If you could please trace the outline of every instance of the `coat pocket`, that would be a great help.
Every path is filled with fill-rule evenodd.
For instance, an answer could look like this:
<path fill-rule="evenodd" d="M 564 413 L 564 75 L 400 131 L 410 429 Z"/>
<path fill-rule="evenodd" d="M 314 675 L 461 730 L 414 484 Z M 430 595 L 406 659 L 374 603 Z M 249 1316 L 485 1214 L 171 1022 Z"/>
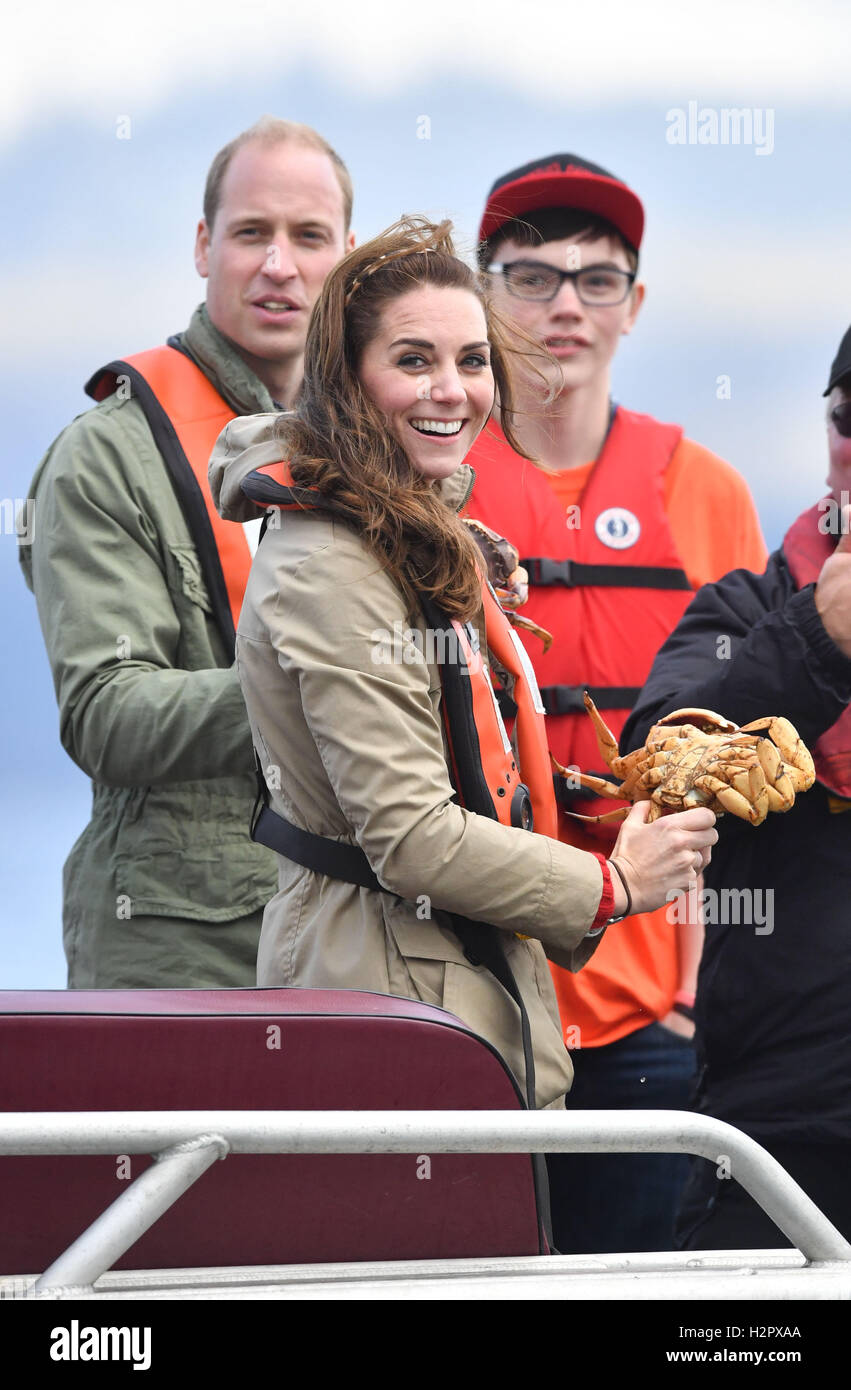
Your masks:
<path fill-rule="evenodd" d="M 392 924 L 393 934 L 406 951 L 406 962 L 414 974 L 435 959 L 443 962 L 442 997 L 433 1001 L 454 1015 L 495 1048 L 513 1074 L 522 1095 L 525 1087 L 525 1062 L 522 1044 L 520 1011 L 515 1001 L 485 965 L 473 966 L 464 953 L 462 944 L 439 912 L 433 922 L 411 920 L 411 904 L 403 904 L 409 915 Z M 538 941 L 520 940 L 512 933 L 500 933 L 499 939 L 525 1003 L 531 1030 L 535 1060 L 537 1100 L 541 1106 L 558 1102 L 572 1082 L 572 1064 L 564 1044 L 552 980 L 543 950 Z M 419 959 L 407 955 L 419 951 Z"/>
<path fill-rule="evenodd" d="M 469 970 L 474 969 L 466 959 L 459 941 L 447 924 L 443 914 L 426 915 L 429 909 L 426 901 L 417 905 L 382 894 L 389 987 L 391 993 L 419 999 L 423 1002 L 445 1008 L 446 980 L 450 966 L 462 965 Z"/>
<path fill-rule="evenodd" d="M 116 841 L 115 872 L 117 892 L 126 902 L 126 914 L 181 918 L 214 923 L 231 921 L 261 908 L 274 894 L 278 883 L 274 853 L 250 840 L 248 830 L 251 807 L 251 782 L 246 778 L 243 793 L 233 790 L 237 779 L 225 782 L 187 783 L 137 789 L 119 825 Z"/>
<path fill-rule="evenodd" d="M 515 1030 L 516 1006 L 485 965 L 471 963 L 460 940 L 451 927 L 448 914 L 436 912 L 430 917 L 418 917 L 413 904 L 398 899 L 386 901 L 384 911 L 388 942 L 388 970 L 391 992 L 409 994 L 411 983 L 416 992 L 411 996 L 446 1009 L 495 1045 L 503 1055 L 510 1049 Z"/>

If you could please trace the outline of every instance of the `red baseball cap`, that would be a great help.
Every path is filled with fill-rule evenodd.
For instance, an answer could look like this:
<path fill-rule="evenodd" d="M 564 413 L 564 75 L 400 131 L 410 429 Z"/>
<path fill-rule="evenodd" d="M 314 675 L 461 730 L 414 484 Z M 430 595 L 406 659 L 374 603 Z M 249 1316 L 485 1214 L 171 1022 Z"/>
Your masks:
<path fill-rule="evenodd" d="M 556 207 L 584 209 L 609 221 L 635 250 L 639 249 L 644 229 L 644 210 L 641 201 L 625 184 L 603 168 L 571 154 L 556 154 L 535 161 L 513 170 L 496 180 L 489 192 L 479 232 L 479 242 L 485 241 L 504 224 L 513 219 L 545 208 Z"/>

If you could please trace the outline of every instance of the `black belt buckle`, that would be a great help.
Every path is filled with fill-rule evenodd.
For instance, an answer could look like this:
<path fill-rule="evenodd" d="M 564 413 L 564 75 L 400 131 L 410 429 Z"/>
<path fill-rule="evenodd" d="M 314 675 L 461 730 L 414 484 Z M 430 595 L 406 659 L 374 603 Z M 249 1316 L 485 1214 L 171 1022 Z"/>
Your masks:
<path fill-rule="evenodd" d="M 585 714 L 585 709 L 583 696 L 585 687 L 581 686 L 561 686 L 542 687 L 540 692 L 546 715 L 559 716 L 569 714 Z"/>
<path fill-rule="evenodd" d="M 539 586 L 546 587 L 562 586 L 567 588 L 574 587 L 575 582 L 572 576 L 572 560 L 557 561 L 544 557 L 536 557 L 520 563 L 529 570 L 530 582 Z"/>

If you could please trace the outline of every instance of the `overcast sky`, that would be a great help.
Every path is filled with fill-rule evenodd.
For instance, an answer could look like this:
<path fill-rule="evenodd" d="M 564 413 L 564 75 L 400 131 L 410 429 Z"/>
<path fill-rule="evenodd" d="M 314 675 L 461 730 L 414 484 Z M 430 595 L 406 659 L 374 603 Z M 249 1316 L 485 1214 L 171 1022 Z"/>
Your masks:
<path fill-rule="evenodd" d="M 274 0 L 245 0 L 225 8 L 199 0 L 146 0 L 144 11 L 84 0 L 69 5 L 42 1 L 10 8 L 3 24 L 8 56 L 0 98 L 0 131 L 11 141 L 34 126 L 50 127 L 77 114 L 94 122 L 126 109 L 144 115 L 167 106 L 175 94 L 231 87 L 237 66 L 257 85 L 309 65 L 322 71 L 344 91 L 399 93 L 426 74 L 443 79 L 498 79 L 506 92 L 543 102 L 626 103 L 656 98 L 663 88 L 689 99 L 711 88 L 715 100 L 735 103 L 813 102 L 848 109 L 849 95 L 847 6 L 843 1 L 690 0 L 610 0 L 602 6 L 558 0 L 469 3 L 447 0 L 400 4 L 371 0 L 282 6 Z"/>

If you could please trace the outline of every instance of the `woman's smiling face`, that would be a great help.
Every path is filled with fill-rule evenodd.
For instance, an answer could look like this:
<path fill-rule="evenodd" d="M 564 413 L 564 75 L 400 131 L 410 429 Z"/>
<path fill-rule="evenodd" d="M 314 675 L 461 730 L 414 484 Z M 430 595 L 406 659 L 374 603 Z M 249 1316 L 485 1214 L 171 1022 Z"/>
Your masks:
<path fill-rule="evenodd" d="M 491 413 L 494 401 L 494 385 L 484 309 L 476 294 L 464 288 L 425 285 L 403 294 L 384 307 L 375 336 L 362 352 L 358 373 L 362 385 L 417 470 L 432 481 L 448 477 L 459 467 Z"/>

